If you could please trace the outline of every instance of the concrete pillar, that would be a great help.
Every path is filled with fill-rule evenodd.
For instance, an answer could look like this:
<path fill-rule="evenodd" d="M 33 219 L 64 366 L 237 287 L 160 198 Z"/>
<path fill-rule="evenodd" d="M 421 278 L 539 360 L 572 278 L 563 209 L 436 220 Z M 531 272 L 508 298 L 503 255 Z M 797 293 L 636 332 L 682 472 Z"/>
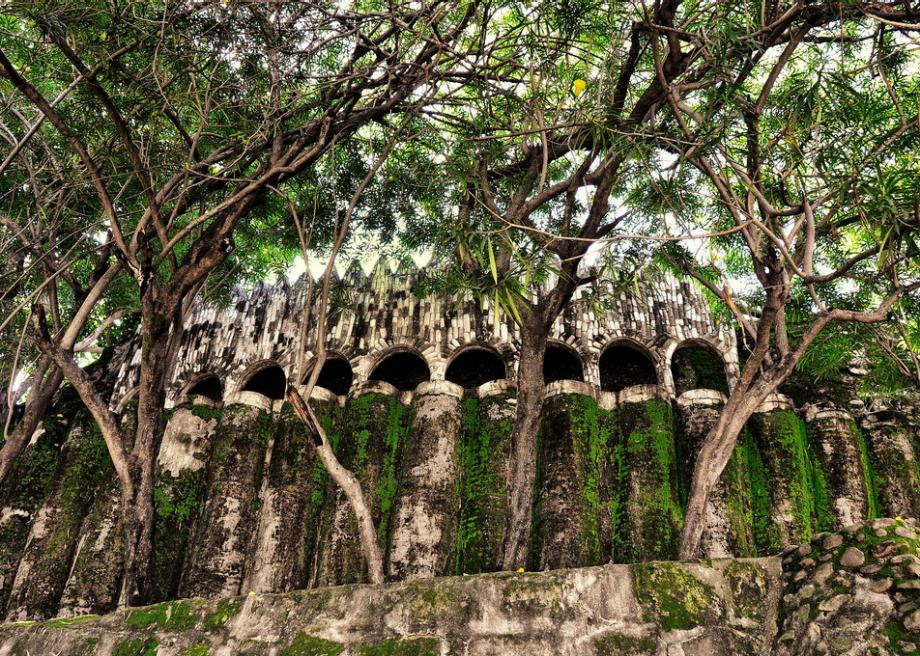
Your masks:
<path fill-rule="evenodd" d="M 810 406 L 806 409 L 806 420 L 809 438 L 815 458 L 814 467 L 815 509 L 816 531 L 831 531 L 864 522 L 868 518 L 870 505 L 875 506 L 874 492 L 871 488 L 865 442 L 852 416 L 839 408 Z"/>
<path fill-rule="evenodd" d="M 83 413 L 75 422 L 61 451 L 61 465 L 51 491 L 39 511 L 31 528 L 9 597 L 7 619 L 11 620 L 48 618 L 55 614 L 70 570 L 83 521 L 93 501 L 95 491 L 102 481 L 112 476 L 111 465 L 105 444 L 95 424 Z"/>
<path fill-rule="evenodd" d="M 910 425 L 902 416 L 887 412 L 868 415 L 863 425 L 866 432 L 869 447 L 871 467 L 879 498 L 879 514 L 885 517 L 920 517 L 920 470 Z"/>
<path fill-rule="evenodd" d="M 388 575 L 397 581 L 445 575 L 452 572 L 455 548 L 458 501 L 457 495 L 459 476 L 458 448 L 461 428 L 463 387 L 446 381 L 429 381 L 418 386 L 413 401 L 412 421 L 404 449 L 389 554 Z"/>
<path fill-rule="evenodd" d="M 750 482 L 742 449 L 736 448 L 718 483 L 709 496 L 706 524 L 700 546 L 700 556 L 706 558 L 722 558 L 736 556 L 750 557 L 756 554 L 750 517 L 751 507 Z M 677 401 L 679 469 L 685 494 L 689 492 L 697 456 L 706 437 L 718 421 L 725 403 L 725 395 L 715 390 L 697 389 L 684 392 Z"/>
<path fill-rule="evenodd" d="M 239 594 L 251 542 L 257 522 L 257 500 L 263 474 L 264 455 L 273 429 L 274 416 L 271 411 L 271 401 L 261 395 L 247 391 L 242 399 L 259 405 L 236 403 L 226 406 L 216 430 L 212 455 L 208 468 L 209 494 L 189 550 L 179 588 L 179 597 L 212 596 L 226 596 Z"/>
<path fill-rule="evenodd" d="M 377 381 L 369 381 L 355 387 L 346 402 L 338 454 L 341 463 L 354 474 L 360 483 L 377 529 L 378 544 L 385 546 L 389 539 L 398 479 L 399 463 L 408 423 L 407 407 L 400 401 L 400 393 L 391 385 Z M 355 518 L 342 491 L 331 482 L 330 503 L 327 507 L 317 561 L 316 585 L 323 586 L 367 582 L 367 573 Z"/>
<path fill-rule="evenodd" d="M 501 570 L 502 544 L 507 513 L 507 482 L 509 469 L 511 442 L 516 410 L 514 387 L 507 381 L 494 381 L 480 387 L 476 396 L 464 399 L 460 462 L 461 472 L 460 497 L 460 514 L 454 571 L 457 575 Z"/>
<path fill-rule="evenodd" d="M 607 455 L 610 427 L 599 422 L 600 411 L 591 386 L 573 381 L 558 381 L 548 385 L 542 411 L 538 481 L 532 551 L 535 555 L 532 567 L 542 570 L 597 565 L 605 562 L 609 554 L 603 549 L 601 516 L 607 509 L 601 507 L 600 478 Z"/>
<path fill-rule="evenodd" d="M 632 562 L 672 559 L 676 558 L 682 522 L 682 510 L 679 498 L 672 408 L 660 387 L 648 385 L 628 387 L 619 393 L 616 413 L 618 431 L 613 448 L 613 458 L 622 462 L 613 468 L 620 473 L 620 496 L 616 503 L 617 516 L 614 520 L 614 555 L 617 562 Z"/>

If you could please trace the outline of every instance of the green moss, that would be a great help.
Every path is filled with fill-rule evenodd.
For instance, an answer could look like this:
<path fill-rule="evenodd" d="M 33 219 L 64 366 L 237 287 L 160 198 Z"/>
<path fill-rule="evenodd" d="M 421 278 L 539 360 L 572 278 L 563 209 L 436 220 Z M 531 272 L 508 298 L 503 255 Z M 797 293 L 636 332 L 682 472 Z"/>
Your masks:
<path fill-rule="evenodd" d="M 218 602 L 216 610 L 205 618 L 204 625 L 207 631 L 212 631 L 224 625 L 227 621 L 238 613 L 242 606 L 242 601 L 235 599 L 225 599 Z"/>
<path fill-rule="evenodd" d="M 387 640 L 383 642 L 371 645 L 362 645 L 358 647 L 358 656 L 438 656 L 440 652 L 440 643 L 437 639 L 419 638 L 420 639 L 397 640 Z"/>
<path fill-rule="evenodd" d="M 201 642 L 203 643 L 197 643 L 188 648 L 185 653 L 185 656 L 210 656 L 210 644 Z"/>
<path fill-rule="evenodd" d="M 656 641 L 646 638 L 638 638 L 626 635 L 614 634 L 595 639 L 594 644 L 596 656 L 638 656 L 642 654 L 655 654 L 657 647 Z"/>
<path fill-rule="evenodd" d="M 145 639 L 132 639 L 126 640 L 116 645 L 112 652 L 112 656 L 157 656 L 159 642 L 152 638 Z"/>
<path fill-rule="evenodd" d="M 875 519 L 880 517 L 878 494 L 878 482 L 869 453 L 868 445 L 865 435 L 854 422 L 852 425 L 860 458 L 860 466 L 863 474 L 867 503 L 867 518 L 870 520 Z"/>
<path fill-rule="evenodd" d="M 884 632 L 888 640 L 888 646 L 892 653 L 896 655 L 915 653 L 916 647 L 920 647 L 920 636 L 905 629 L 902 623 L 896 620 L 892 619 L 885 626 Z M 916 646 L 908 651 L 903 647 L 904 643 Z"/>
<path fill-rule="evenodd" d="M 214 407 L 196 404 L 183 404 L 182 406 L 178 406 L 174 409 L 181 407 L 187 407 L 192 414 L 206 421 L 214 420 L 219 422 L 223 415 L 223 411 L 222 407 Z"/>
<path fill-rule="evenodd" d="M 345 648 L 343 644 L 323 639 L 303 633 L 298 633 L 290 645 L 285 649 L 281 651 L 280 656 L 337 656 L 343 652 Z"/>
<path fill-rule="evenodd" d="M 550 574 L 543 573 L 539 574 L 531 573 L 516 574 L 509 577 L 502 591 L 503 601 L 510 606 L 519 606 L 523 605 L 542 608 L 557 609 L 561 607 L 562 599 L 562 583 Z"/>
<path fill-rule="evenodd" d="M 708 615 L 712 615 L 716 610 L 716 599 L 711 588 L 693 576 L 676 563 L 643 563 L 634 565 L 632 569 L 635 597 L 644 608 L 644 620 L 648 622 L 659 621 L 664 630 L 691 629 L 704 623 Z"/>
<path fill-rule="evenodd" d="M 731 537 L 734 553 L 741 557 L 752 557 L 758 555 L 753 529 L 753 511 L 752 482 L 748 468 L 748 457 L 746 451 L 750 439 L 750 435 L 741 435 L 722 476 L 726 491 L 726 511 L 731 531 Z"/>
<path fill-rule="evenodd" d="M 99 615 L 81 615 L 70 617 L 55 618 L 47 621 L 46 626 L 53 628 L 59 628 L 95 622 L 99 619 Z"/>
<path fill-rule="evenodd" d="M 383 460 L 380 473 L 375 490 L 376 501 L 379 513 L 379 520 L 377 526 L 378 539 L 384 544 L 389 543 L 390 524 L 398 487 L 399 473 L 398 468 L 401 451 L 411 423 L 410 414 L 397 398 L 387 397 L 387 419 L 385 436 L 383 444 Z"/>
<path fill-rule="evenodd" d="M 754 620 L 760 622 L 764 620 L 763 616 L 768 582 L 763 567 L 754 562 L 739 560 L 732 560 L 725 569 L 725 574 L 732 592 L 735 614 L 739 617 Z"/>
<path fill-rule="evenodd" d="M 506 490 L 504 467 L 510 452 L 510 439 L 514 424 L 514 413 L 509 411 L 508 400 L 510 395 L 499 395 L 484 399 L 468 398 L 464 400 L 458 461 L 461 467 L 458 495 L 460 504 L 460 511 L 454 563 L 456 574 L 488 572 L 500 569 L 499 555 L 506 513 Z"/>
<path fill-rule="evenodd" d="M 200 618 L 192 613 L 188 602 L 179 601 L 165 602 L 131 611 L 125 619 L 125 625 L 130 628 L 141 629 L 154 625 L 168 631 L 181 631 L 194 627 Z"/>

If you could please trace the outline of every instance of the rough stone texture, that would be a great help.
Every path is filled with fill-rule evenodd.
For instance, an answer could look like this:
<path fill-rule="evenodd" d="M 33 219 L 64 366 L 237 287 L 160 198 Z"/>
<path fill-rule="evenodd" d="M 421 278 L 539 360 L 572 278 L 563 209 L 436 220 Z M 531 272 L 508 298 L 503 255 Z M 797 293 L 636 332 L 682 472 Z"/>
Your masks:
<path fill-rule="evenodd" d="M 515 399 L 507 388 L 493 387 L 486 394 L 480 393 L 480 398 L 468 397 L 463 402 L 463 421 L 461 437 L 461 472 L 459 521 L 456 545 L 455 574 L 472 574 L 500 570 L 501 550 L 507 510 L 506 489 L 510 457 L 511 439 L 515 418 Z"/>
<path fill-rule="evenodd" d="M 618 462 L 613 466 L 621 482 L 616 502 L 613 551 L 617 562 L 634 562 L 675 557 L 682 523 L 682 513 L 678 490 L 676 454 L 674 441 L 672 408 L 669 403 L 657 397 L 654 388 L 636 393 L 635 388 L 628 388 L 620 394 L 620 403 L 615 411 L 618 433 L 612 456 Z"/>
<path fill-rule="evenodd" d="M 916 653 L 920 648 L 920 544 L 915 521 L 880 519 L 863 526 L 846 527 L 841 533 L 817 535 L 808 548 L 790 549 L 784 561 L 784 591 L 780 613 L 782 624 L 776 643 L 775 656 L 811 656 L 821 654 L 834 654 L 842 656 L 863 656 L 867 654 L 886 656 Z"/>
<path fill-rule="evenodd" d="M 888 516 L 920 517 L 920 470 L 910 427 L 902 416 L 888 413 L 878 415 L 870 414 L 863 425 L 866 432 L 870 451 L 874 465 L 873 469 L 879 497 L 880 515 Z"/>
<path fill-rule="evenodd" d="M 850 414 L 839 409 L 810 407 L 806 414 L 809 438 L 816 457 L 816 474 L 821 476 L 826 487 L 829 516 L 822 516 L 822 508 L 816 508 L 817 529 L 822 530 L 833 530 L 859 523 L 867 519 L 872 507 L 873 515 L 876 511 L 874 495 L 869 479 L 868 462 L 863 459 L 866 452 L 864 439 Z"/>
<path fill-rule="evenodd" d="M 75 421 L 61 452 L 61 464 L 55 481 L 32 525 L 9 596 L 7 618 L 13 620 L 27 617 L 40 618 L 53 616 L 69 573 L 83 520 L 89 509 L 96 489 L 111 467 L 103 440 L 89 419 L 82 417 Z"/>
<path fill-rule="evenodd" d="M 31 442 L 14 464 L 12 470 L 0 487 L 0 616 L 4 615 L 8 598 L 33 521 L 53 483 L 62 460 L 61 455 L 64 443 L 75 418 L 72 413 L 64 413 L 60 406 L 57 411 L 46 416 Z"/>
<path fill-rule="evenodd" d="M 308 540 L 308 518 L 312 513 L 314 474 L 316 454 L 309 431 L 287 404 L 273 424 L 272 431 L 273 437 L 260 496 L 261 504 L 252 553 L 247 555 L 250 562 L 241 592 L 281 592 L 306 587 L 313 546 Z"/>
<path fill-rule="evenodd" d="M 706 527 L 701 539 L 700 556 L 708 558 L 721 558 L 733 556 L 752 556 L 756 554 L 751 517 L 752 509 L 749 476 L 747 470 L 747 462 L 741 449 L 736 448 L 717 485 L 710 494 L 707 509 Z M 717 391 L 700 389 L 686 392 L 678 398 L 677 403 L 679 471 L 684 491 L 689 491 L 697 454 L 705 438 L 717 422 L 725 401 L 724 395 Z"/>
<path fill-rule="evenodd" d="M 362 388 L 357 388 L 355 396 L 349 398 L 346 404 L 337 455 L 344 466 L 350 469 L 358 479 L 369 505 L 381 545 L 387 545 L 390 539 L 393 509 L 398 482 L 398 473 L 410 413 L 397 397 L 375 392 L 363 393 Z M 355 518 L 341 490 L 334 486 L 324 513 L 323 537 L 319 541 L 316 581 L 321 586 L 363 582 L 367 581 L 366 566 L 360 547 Z"/>
<path fill-rule="evenodd" d="M 263 474 L 264 459 L 273 416 L 250 406 L 234 405 L 225 408 L 215 436 L 212 456 L 209 468 L 208 499 L 193 539 L 194 548 L 190 550 L 179 591 L 180 596 L 214 596 L 238 594 L 245 571 L 247 557 L 257 521 L 258 492 Z"/>
<path fill-rule="evenodd" d="M 350 586 L 277 595 L 252 595 L 234 599 L 173 602 L 96 617 L 0 627 L 0 655 L 38 654 L 151 655 L 274 655 L 407 656 L 525 654 L 531 656 L 624 655 L 691 656 L 768 655 L 774 634 L 780 575 L 778 558 L 701 564 L 650 563 L 636 566 L 614 565 L 532 574 L 498 574 L 413 581 L 379 586 Z"/>
<path fill-rule="evenodd" d="M 408 580 L 452 573 L 457 520 L 459 472 L 458 445 L 462 415 L 461 406 L 462 388 L 447 382 L 421 384 L 415 395 L 413 418 L 403 454 L 388 566 L 388 575 L 397 580 Z"/>

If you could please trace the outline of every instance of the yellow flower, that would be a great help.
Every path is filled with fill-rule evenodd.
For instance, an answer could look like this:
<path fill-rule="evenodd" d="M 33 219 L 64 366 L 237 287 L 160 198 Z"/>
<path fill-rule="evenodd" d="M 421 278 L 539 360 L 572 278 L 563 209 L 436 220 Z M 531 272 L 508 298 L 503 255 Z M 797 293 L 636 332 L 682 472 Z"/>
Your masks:
<path fill-rule="evenodd" d="M 573 95 L 577 98 L 583 93 L 585 89 L 587 84 L 585 80 L 579 78 L 574 80 L 572 84 L 572 91 Z"/>
<path fill-rule="evenodd" d="M 525 571 L 524 567 L 519 567 L 517 571 L 519 573 L 524 573 Z"/>

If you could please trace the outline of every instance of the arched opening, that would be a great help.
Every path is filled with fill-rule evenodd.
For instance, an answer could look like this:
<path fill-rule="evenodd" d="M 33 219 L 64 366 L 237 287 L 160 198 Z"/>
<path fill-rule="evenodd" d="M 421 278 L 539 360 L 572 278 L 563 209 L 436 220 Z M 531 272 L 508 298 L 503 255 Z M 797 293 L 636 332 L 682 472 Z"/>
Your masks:
<path fill-rule="evenodd" d="M 501 358 L 492 351 L 480 348 L 470 348 L 459 353 L 451 362 L 447 369 L 445 376 L 446 380 L 459 385 L 466 389 L 476 388 L 488 382 L 506 378 L 506 370 L 505 365 Z"/>
<path fill-rule="evenodd" d="M 613 345 L 604 350 L 599 362 L 601 389 L 607 391 L 620 391 L 628 387 L 639 385 L 656 385 L 658 382 L 654 363 L 648 354 L 639 348 L 623 342 Z"/>
<path fill-rule="evenodd" d="M 687 343 L 678 347 L 672 355 L 671 364 L 671 370 L 677 396 L 690 389 L 712 389 L 728 394 L 729 392 L 724 363 L 720 355 L 711 348 L 697 343 Z"/>
<path fill-rule="evenodd" d="M 549 383 L 559 380 L 569 380 L 584 381 L 583 368 L 580 358 L 572 350 L 556 344 L 548 344 L 545 351 L 543 368 L 544 382 Z"/>
<path fill-rule="evenodd" d="M 222 400 L 223 390 L 221 383 L 217 376 L 213 375 L 209 375 L 201 379 L 188 390 L 187 395 L 189 398 L 196 395 L 205 397 L 215 402 L 219 402 Z"/>
<path fill-rule="evenodd" d="M 415 353 L 407 351 L 399 351 L 388 356 L 378 363 L 368 379 L 389 383 L 401 391 L 413 391 L 420 383 L 430 379 L 430 370 L 425 360 Z"/>
<path fill-rule="evenodd" d="M 343 358 L 337 357 L 329 358 L 325 361 L 318 377 L 316 385 L 326 389 L 339 396 L 347 394 L 352 385 L 353 377 L 352 369 L 348 361 Z"/>
<path fill-rule="evenodd" d="M 286 391 L 286 378 L 282 369 L 276 365 L 269 365 L 251 375 L 241 390 L 246 391 L 256 392 L 274 400 L 283 399 Z"/>

